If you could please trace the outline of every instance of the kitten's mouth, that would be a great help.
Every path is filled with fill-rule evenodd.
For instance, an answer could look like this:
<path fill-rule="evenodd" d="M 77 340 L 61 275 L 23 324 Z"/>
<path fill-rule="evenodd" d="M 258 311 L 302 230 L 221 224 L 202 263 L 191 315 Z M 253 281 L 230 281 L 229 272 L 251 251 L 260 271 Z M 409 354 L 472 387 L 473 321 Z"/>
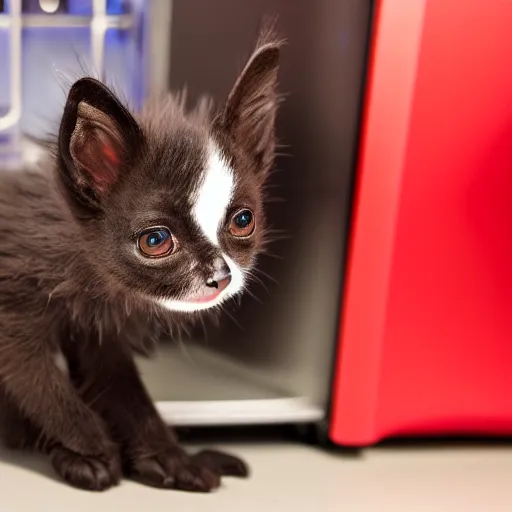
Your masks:
<path fill-rule="evenodd" d="M 218 290 L 211 294 L 205 296 L 201 296 L 188 298 L 183 301 L 184 302 L 192 304 L 203 304 L 208 303 L 215 300 L 222 292 L 224 290 Z"/>
<path fill-rule="evenodd" d="M 211 302 L 218 298 L 230 284 L 232 279 L 231 274 L 229 273 L 217 281 L 211 279 L 207 284 L 208 287 L 213 290 L 215 290 L 210 293 L 203 294 L 193 297 L 184 299 L 184 302 L 195 304 L 203 304 Z"/>
<path fill-rule="evenodd" d="M 159 304 L 166 309 L 172 311 L 188 312 L 190 313 L 207 310 L 220 304 L 226 299 L 238 294 L 242 291 L 244 284 L 244 277 L 241 271 L 237 265 L 225 256 L 231 270 L 228 274 L 214 276 L 201 286 L 188 294 L 177 299 L 157 299 Z"/>

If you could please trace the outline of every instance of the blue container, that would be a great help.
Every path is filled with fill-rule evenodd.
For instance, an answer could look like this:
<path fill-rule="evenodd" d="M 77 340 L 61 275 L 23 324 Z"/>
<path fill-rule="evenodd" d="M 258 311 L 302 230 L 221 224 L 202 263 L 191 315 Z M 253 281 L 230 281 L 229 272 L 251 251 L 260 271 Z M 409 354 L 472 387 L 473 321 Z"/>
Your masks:
<path fill-rule="evenodd" d="M 4 12 L 0 16 L 0 153 L 12 152 L 19 148 L 21 133 L 39 137 L 56 132 L 63 106 L 67 87 L 76 79 L 87 74 L 102 78 L 136 109 L 141 105 L 147 86 L 145 77 L 147 45 L 145 45 L 147 4 L 146 0 L 5 0 Z M 20 49 L 17 54 L 16 49 L 20 43 Z M 16 115 L 18 104 L 20 114 Z"/>

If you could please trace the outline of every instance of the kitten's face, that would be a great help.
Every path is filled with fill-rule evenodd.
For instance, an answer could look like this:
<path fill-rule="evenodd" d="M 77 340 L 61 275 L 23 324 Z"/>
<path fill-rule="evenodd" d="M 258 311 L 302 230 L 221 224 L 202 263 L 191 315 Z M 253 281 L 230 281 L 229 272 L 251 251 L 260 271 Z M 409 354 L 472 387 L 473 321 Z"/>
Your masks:
<path fill-rule="evenodd" d="M 278 44 L 268 37 L 260 43 L 234 87 L 223 110 L 212 121 L 200 107 L 187 116 L 179 103 L 171 99 L 150 105 L 135 119 L 106 87 L 91 78 L 79 80 L 71 88 L 61 126 L 59 142 L 59 174 L 65 194 L 82 228 L 85 254 L 105 280 L 167 309 L 192 312 L 213 307 L 244 290 L 245 277 L 262 245 L 265 223 L 262 201 L 262 185 L 273 160 L 275 148 L 274 130 L 278 55 Z"/>
<path fill-rule="evenodd" d="M 264 217 L 261 204 L 261 182 L 256 175 L 245 170 L 215 138 L 214 134 L 179 123 L 179 132 L 160 137 L 149 135 L 150 125 L 146 128 L 148 141 L 134 165 L 133 176 L 129 176 L 113 190 L 101 221 L 94 224 L 93 241 L 95 255 L 99 255 L 102 265 L 126 287 L 155 300 L 169 310 L 194 311 L 211 307 L 242 291 L 244 284 L 244 274 L 251 266 L 261 244 L 264 227 Z"/>

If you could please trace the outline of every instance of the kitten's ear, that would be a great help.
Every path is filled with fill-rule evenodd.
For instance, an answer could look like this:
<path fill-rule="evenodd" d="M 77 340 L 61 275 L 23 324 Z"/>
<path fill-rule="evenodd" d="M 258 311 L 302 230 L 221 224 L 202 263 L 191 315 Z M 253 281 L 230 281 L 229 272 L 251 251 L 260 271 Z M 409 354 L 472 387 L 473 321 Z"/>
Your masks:
<path fill-rule="evenodd" d="M 277 85 L 280 51 L 282 44 L 271 28 L 262 32 L 255 50 L 235 84 L 228 98 L 225 109 L 221 116 L 221 125 L 238 149 L 242 150 L 259 173 L 266 173 L 273 163 L 275 151 L 275 121 L 278 102 Z"/>
<path fill-rule="evenodd" d="M 131 114 L 105 85 L 92 78 L 84 78 L 79 80 L 72 86 L 68 95 L 60 128 L 58 145 L 60 162 L 60 173 L 63 183 L 84 206 L 97 207 L 119 178 L 124 168 L 129 165 L 135 150 L 140 146 L 142 139 L 141 130 Z"/>

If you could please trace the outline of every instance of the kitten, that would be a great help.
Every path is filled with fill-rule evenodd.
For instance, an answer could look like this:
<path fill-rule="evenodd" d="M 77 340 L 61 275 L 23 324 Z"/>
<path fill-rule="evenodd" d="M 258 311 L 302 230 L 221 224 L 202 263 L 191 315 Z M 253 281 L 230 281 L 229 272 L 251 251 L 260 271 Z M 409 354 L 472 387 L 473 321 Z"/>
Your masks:
<path fill-rule="evenodd" d="M 160 418 L 137 373 L 132 351 L 146 351 L 159 332 L 185 317 L 194 317 L 243 291 L 246 271 L 250 269 L 263 242 L 265 218 L 262 206 L 262 186 L 275 156 L 276 87 L 280 44 L 270 30 L 263 34 L 221 111 L 211 119 L 204 103 L 187 115 L 181 102 L 171 98 L 150 104 L 138 115 L 132 115 L 106 86 L 92 78 L 82 78 L 72 85 L 67 99 L 53 156 L 37 169 L 0 173 L 0 410 L 3 438 L 10 447 L 36 447 L 48 454 L 57 473 L 70 484 L 85 489 L 104 490 L 118 483 L 122 474 L 154 486 L 194 491 L 209 491 L 219 487 L 221 475 L 246 476 L 246 465 L 235 457 L 211 451 L 189 456 L 179 447 L 175 436 Z M 59 361 L 64 356 L 69 372 L 63 374 Z"/>

